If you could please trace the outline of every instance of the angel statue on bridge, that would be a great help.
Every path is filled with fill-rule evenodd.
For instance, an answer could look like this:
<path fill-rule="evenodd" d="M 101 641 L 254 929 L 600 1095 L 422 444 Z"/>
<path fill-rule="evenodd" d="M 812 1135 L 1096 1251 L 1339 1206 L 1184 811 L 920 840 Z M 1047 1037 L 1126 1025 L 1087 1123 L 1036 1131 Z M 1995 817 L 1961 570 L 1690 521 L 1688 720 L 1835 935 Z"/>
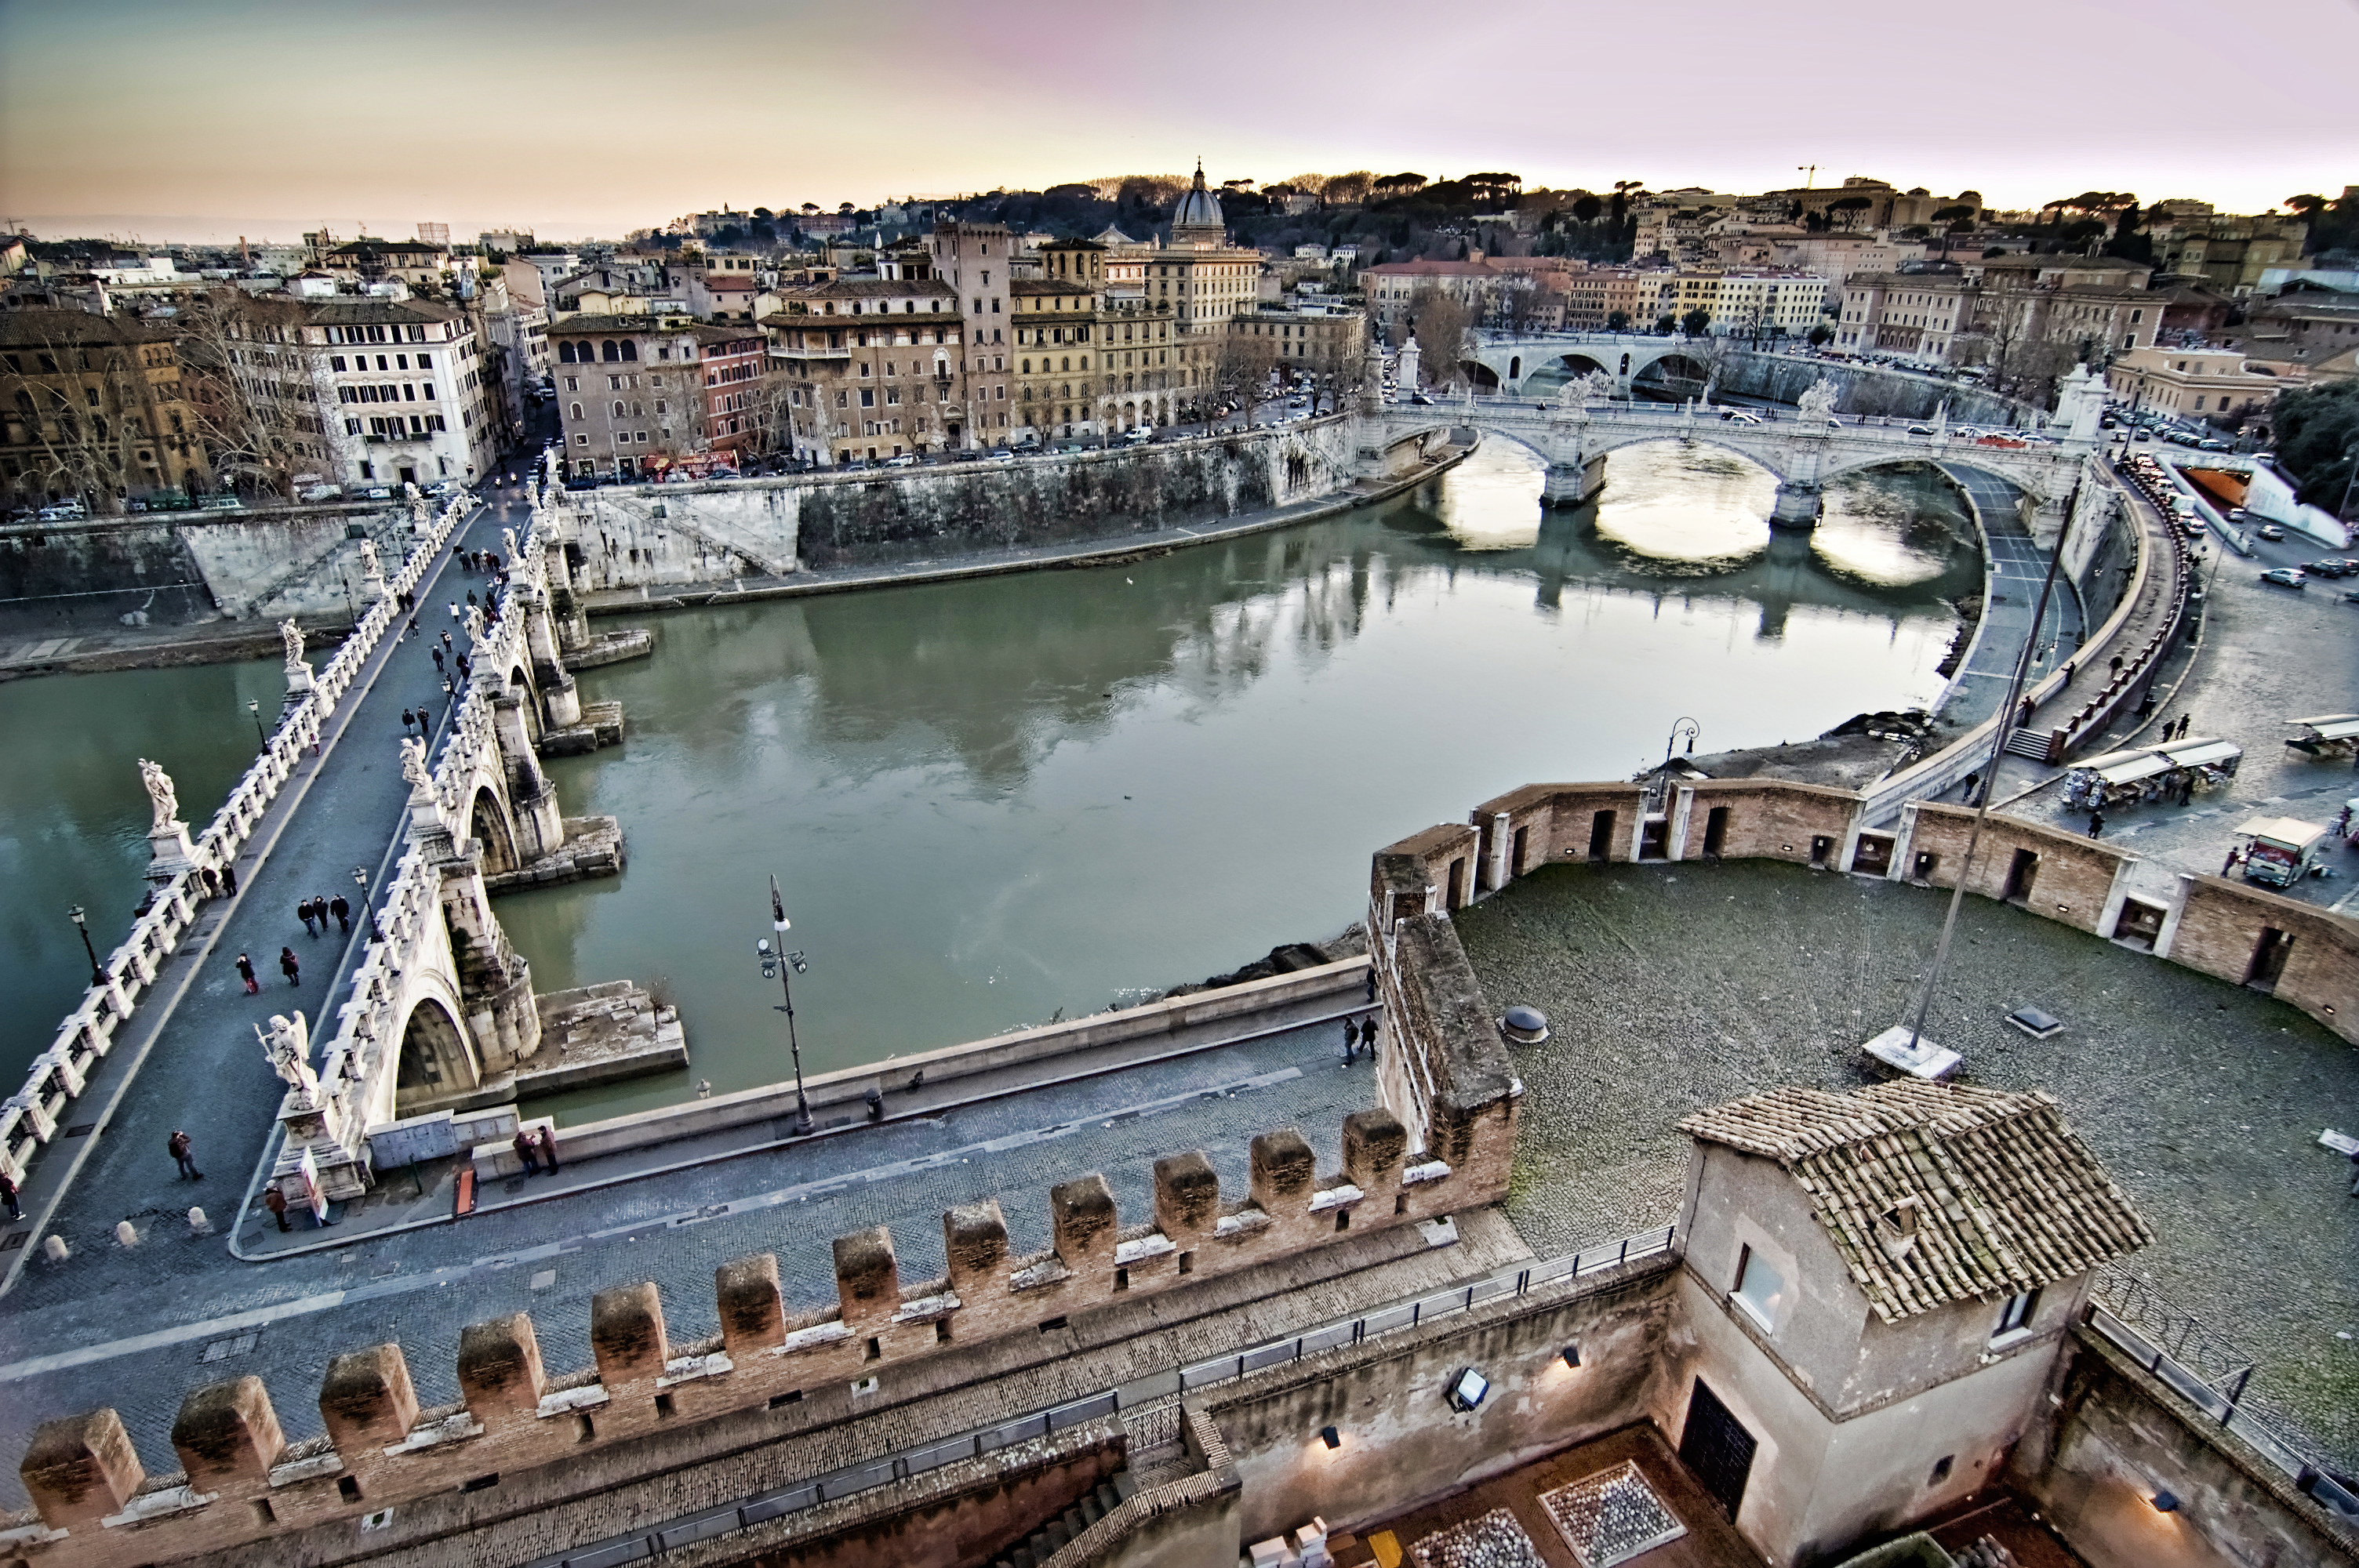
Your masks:
<path fill-rule="evenodd" d="M 170 835 L 178 827 L 176 786 L 170 777 L 158 763 L 144 758 L 137 760 L 144 784 L 150 797 L 154 814 L 153 835 Z"/>
<path fill-rule="evenodd" d="M 299 1010 L 291 1017 L 277 1013 L 271 1017 L 266 1035 L 258 1024 L 255 1029 L 277 1076 L 307 1099 L 316 1097 L 319 1088 L 318 1076 L 308 1062 L 309 1042 L 306 1016 Z"/>
<path fill-rule="evenodd" d="M 513 527 L 503 527 L 502 532 L 505 551 L 504 561 L 512 568 L 518 559 L 520 555 L 517 538 Z"/>
<path fill-rule="evenodd" d="M 285 652 L 285 667 L 290 672 L 302 668 L 305 645 L 305 637 L 296 620 L 291 617 L 278 624 Z"/>
<path fill-rule="evenodd" d="M 402 776 L 412 785 L 420 788 L 429 787 L 432 782 L 427 761 L 428 747 L 424 741 L 413 738 L 404 738 L 400 743 L 402 750 Z"/>
<path fill-rule="evenodd" d="M 1821 376 L 1798 398 L 1798 416 L 1805 426 L 1824 428 L 1833 412 L 1840 390 L 1831 378 Z"/>

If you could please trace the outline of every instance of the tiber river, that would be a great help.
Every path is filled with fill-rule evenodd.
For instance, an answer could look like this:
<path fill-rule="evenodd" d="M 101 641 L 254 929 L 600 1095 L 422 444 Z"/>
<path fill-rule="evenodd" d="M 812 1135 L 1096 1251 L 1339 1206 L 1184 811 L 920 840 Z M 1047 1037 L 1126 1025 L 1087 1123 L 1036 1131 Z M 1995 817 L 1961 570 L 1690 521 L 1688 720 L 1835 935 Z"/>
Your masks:
<path fill-rule="evenodd" d="M 661 615 L 655 657 L 585 675 L 584 697 L 621 698 L 630 725 L 625 748 L 549 764 L 567 813 L 618 816 L 630 853 L 624 878 L 503 897 L 497 913 L 545 991 L 615 977 L 667 984 L 689 1027 L 690 1072 L 568 1097 L 552 1108 L 571 1120 L 679 1101 L 702 1078 L 723 1092 L 786 1076 L 785 1023 L 753 950 L 768 928 L 767 876 L 777 874 L 808 968 L 794 998 L 807 1071 L 823 1071 L 1087 1012 L 1236 967 L 1282 942 L 1327 938 L 1361 916 L 1373 850 L 1527 781 L 1618 778 L 1659 760 L 1675 719 L 1696 719 L 1706 751 L 1809 738 L 1860 711 L 1930 704 L 1956 619 L 1946 600 L 1981 589 L 1980 562 L 1961 503 L 1933 474 L 1900 470 L 1842 484 L 1815 535 L 1770 538 L 1774 481 L 1736 458 L 1664 444 L 1617 451 L 1597 508 L 1544 514 L 1537 460 L 1500 441 L 1419 493 L 1345 516 L 1137 563 Z M 139 891 L 148 812 L 134 759 L 165 759 L 200 825 L 254 752 L 246 698 L 276 699 L 277 661 L 257 664 L 75 676 L 0 685 L 0 956 L 12 1003 L 0 1017 L 0 1078 L 11 1091 L 87 976 L 65 905 L 88 904 L 102 954 L 120 937 Z"/>

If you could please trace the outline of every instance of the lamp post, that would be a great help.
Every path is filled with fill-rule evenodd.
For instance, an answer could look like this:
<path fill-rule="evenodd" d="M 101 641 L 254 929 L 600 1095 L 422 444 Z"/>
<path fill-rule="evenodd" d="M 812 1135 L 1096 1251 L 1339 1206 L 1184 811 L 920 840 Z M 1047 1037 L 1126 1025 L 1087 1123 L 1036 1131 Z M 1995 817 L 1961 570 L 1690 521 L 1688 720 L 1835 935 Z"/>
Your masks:
<path fill-rule="evenodd" d="M 259 699 L 250 699 L 248 704 L 249 709 L 257 731 L 258 740 L 263 746 L 267 746 L 267 736 L 259 715 Z"/>
<path fill-rule="evenodd" d="M 80 905 L 70 906 L 69 914 L 80 933 L 91 967 L 92 986 L 103 987 L 106 982 L 87 933 L 85 910 Z"/>
<path fill-rule="evenodd" d="M 1664 762 L 1667 766 L 1671 758 L 1674 748 L 1683 734 L 1687 739 L 1687 753 L 1692 754 L 1696 741 L 1700 735 L 1700 725 L 1691 718 L 1682 717 L 1675 720 L 1667 741 Z"/>
<path fill-rule="evenodd" d="M 777 1010 L 786 1012 L 797 1092 L 796 1133 L 800 1136 L 810 1134 L 812 1125 L 803 1078 L 791 997 L 791 974 L 807 971 L 803 952 L 784 950 L 784 939 L 791 923 L 784 914 L 782 897 L 775 874 L 770 879 L 770 894 L 776 946 L 771 939 L 758 939 L 756 946 L 763 979 L 780 979 L 785 1003 Z"/>
<path fill-rule="evenodd" d="M 372 939 L 382 943 L 384 938 L 369 898 L 369 875 L 365 866 L 354 866 L 352 875 L 359 892 L 362 910 L 367 916 Z"/>

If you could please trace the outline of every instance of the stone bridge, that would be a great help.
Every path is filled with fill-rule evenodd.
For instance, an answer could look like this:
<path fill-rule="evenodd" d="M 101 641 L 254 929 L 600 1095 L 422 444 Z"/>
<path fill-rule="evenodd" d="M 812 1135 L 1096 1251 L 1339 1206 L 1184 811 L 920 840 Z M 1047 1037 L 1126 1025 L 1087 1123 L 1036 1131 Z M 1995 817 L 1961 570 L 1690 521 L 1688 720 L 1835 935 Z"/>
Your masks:
<path fill-rule="evenodd" d="M 1770 417 L 1696 405 L 1629 402 L 1616 395 L 1616 377 L 1602 370 L 1567 385 L 1554 400 L 1538 401 L 1464 394 L 1431 403 L 1364 401 L 1357 443 L 1363 465 L 1384 471 L 1397 464 L 1397 450 L 1423 450 L 1437 431 L 1468 427 L 1517 441 L 1548 461 L 1544 504 L 1574 506 L 1592 500 L 1603 489 L 1605 459 L 1617 448 L 1662 439 L 1705 444 L 1735 452 L 1768 470 L 1779 481 L 1773 526 L 1808 529 L 1821 516 L 1826 482 L 1845 472 L 1898 462 L 1933 462 L 1984 470 L 2015 485 L 2035 503 L 2034 537 L 2047 544 L 2058 537 L 2077 489 L 2093 493 L 2097 486 L 2082 484 L 2085 466 L 2096 452 L 2104 385 L 2083 369 L 2065 379 L 2058 415 L 2061 436 L 1966 435 L 1937 417 L 1927 435 L 1911 434 L 1906 423 L 1832 417 L 1832 388 L 1821 383 L 1796 412 Z M 1415 385 L 1415 346 L 1402 351 L 1401 385 Z"/>
<path fill-rule="evenodd" d="M 1573 380 L 1599 373 L 1612 379 L 1614 397 L 1629 399 L 1634 383 L 1659 366 L 1666 376 L 1677 374 L 1701 384 L 1709 376 L 1711 357 L 1724 344 L 1703 348 L 1683 337 L 1644 336 L 1628 333 L 1553 333 L 1541 335 L 1483 339 L 1459 366 L 1476 384 L 1515 395 L 1527 378 L 1553 372 Z"/>
<path fill-rule="evenodd" d="M 299 1018 L 267 1044 L 289 1087 L 277 1115 L 286 1135 L 273 1174 L 294 1202 L 314 1189 L 323 1201 L 356 1198 L 375 1184 L 373 1137 L 404 1134 L 397 1146 L 408 1157 L 462 1152 L 408 1133 L 419 1120 L 514 1100 L 519 1078 L 540 1054 L 549 999 L 535 994 L 529 964 L 510 945 L 489 904 L 502 888 L 619 871 L 620 835 L 611 818 L 564 818 L 539 758 L 542 750 L 583 750 L 620 732 L 620 712 L 586 712 L 563 657 L 567 643 L 592 648 L 573 606 L 560 481 L 533 492 L 533 518 L 523 539 L 505 535 L 508 588 L 495 619 L 471 608 L 466 620 L 468 672 L 438 754 L 423 741 L 404 741 L 404 774 L 410 784 L 403 849 L 315 1073 Z"/>

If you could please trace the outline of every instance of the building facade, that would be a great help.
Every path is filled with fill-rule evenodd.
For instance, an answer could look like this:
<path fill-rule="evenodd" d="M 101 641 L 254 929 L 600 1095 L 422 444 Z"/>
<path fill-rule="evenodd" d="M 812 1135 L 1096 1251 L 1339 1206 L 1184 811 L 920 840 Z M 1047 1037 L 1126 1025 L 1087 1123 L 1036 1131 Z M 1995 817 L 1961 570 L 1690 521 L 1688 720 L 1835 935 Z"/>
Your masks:
<path fill-rule="evenodd" d="M 2244 352 L 2233 350 L 2193 350 L 2149 347 L 2117 355 L 2106 371 L 2107 386 L 2116 398 L 2136 405 L 2224 425 L 2266 413 L 2283 384 L 2279 377 L 2252 369 Z"/>
<path fill-rule="evenodd" d="M 905 276 L 887 279 L 840 279 L 782 289 L 782 309 L 765 319 L 769 371 L 762 384 L 769 414 L 768 446 L 803 460 L 825 465 L 885 460 L 906 452 L 920 454 L 969 448 L 974 405 L 967 383 L 969 313 L 947 280 Z"/>
<path fill-rule="evenodd" d="M 303 330 L 320 381 L 336 481 L 348 484 L 470 482 L 491 470 L 500 442 L 474 329 L 457 308 L 428 301 L 339 297 L 309 305 Z"/>
<path fill-rule="evenodd" d="M 686 316 L 582 316 L 565 319 L 551 328 L 557 351 L 553 367 L 568 473 L 574 477 L 635 480 L 661 475 L 688 459 L 711 460 L 715 417 L 705 384 L 707 354 L 745 341 L 747 333 L 701 324 Z M 732 364 L 743 362 L 742 351 L 727 355 Z"/>
<path fill-rule="evenodd" d="M 22 309 L 0 314 L 0 508 L 8 512 L 72 499 L 94 514 L 117 514 L 131 505 L 182 503 L 213 489 L 213 474 L 195 409 L 184 396 L 178 334 L 167 326 L 69 310 Z"/>
<path fill-rule="evenodd" d="M 946 221 L 937 223 L 929 241 L 930 260 L 935 279 L 947 284 L 962 320 L 963 354 L 959 383 L 963 401 L 962 416 L 956 427 L 964 446 L 986 448 L 1013 438 L 1016 406 L 1012 400 L 1009 292 L 1016 256 L 1014 237 L 1004 225 Z"/>

